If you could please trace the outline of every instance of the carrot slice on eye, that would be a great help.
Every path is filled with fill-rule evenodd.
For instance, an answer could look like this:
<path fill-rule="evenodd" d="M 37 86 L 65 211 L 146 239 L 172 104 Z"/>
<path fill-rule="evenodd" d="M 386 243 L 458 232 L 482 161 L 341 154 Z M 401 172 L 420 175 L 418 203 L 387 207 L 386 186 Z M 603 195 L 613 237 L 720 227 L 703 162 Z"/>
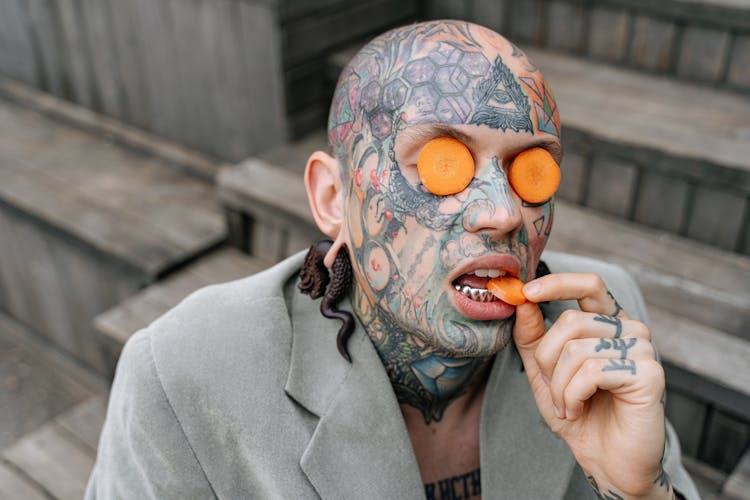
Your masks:
<path fill-rule="evenodd" d="M 444 196 L 459 193 L 468 186 L 474 176 L 475 167 L 473 158 L 468 148 L 461 142 L 451 137 L 439 137 L 428 142 L 420 152 L 417 163 L 417 168 L 420 179 L 427 190 L 434 194 Z"/>
<path fill-rule="evenodd" d="M 533 148 L 519 153 L 512 163 L 509 170 L 509 182 L 520 198 L 529 203 L 535 204 L 544 202 L 552 197 L 559 187 L 561 176 L 560 168 L 547 150 L 540 148 Z"/>
<path fill-rule="evenodd" d="M 521 305 L 527 301 L 522 291 L 524 284 L 522 281 L 516 278 L 508 276 L 501 276 L 503 277 L 494 278 L 488 281 L 487 285 L 487 290 L 491 292 L 494 296 L 507 303 L 513 305 Z"/>

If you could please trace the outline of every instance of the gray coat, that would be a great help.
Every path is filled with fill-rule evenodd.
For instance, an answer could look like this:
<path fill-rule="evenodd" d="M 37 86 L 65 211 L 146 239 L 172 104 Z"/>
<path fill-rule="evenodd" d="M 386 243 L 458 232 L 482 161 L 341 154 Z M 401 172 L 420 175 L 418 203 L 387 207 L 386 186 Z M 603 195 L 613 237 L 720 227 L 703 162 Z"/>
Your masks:
<path fill-rule="evenodd" d="M 297 273 L 302 261 L 301 253 L 256 276 L 202 289 L 129 340 L 120 358 L 96 462 L 86 493 L 86 499 L 213 498 L 324 499 L 424 499 L 424 489 L 396 397 L 374 347 L 359 323 L 348 345 L 354 363 L 350 364 L 338 354 L 334 341 L 340 322 L 321 317 L 316 302 L 296 291 Z M 497 354 L 486 390 L 481 419 L 481 475 L 483 498 L 528 499 L 576 499 L 595 498 L 566 444 L 549 430 L 541 418 L 515 348 L 510 347 Z M 623 307 L 635 318 L 646 320 L 645 306 L 635 284 L 620 268 L 593 260 L 548 252 L 543 257 L 554 272 L 586 270 L 599 273 Z M 664 465 L 679 491 L 691 499 L 699 497 L 679 461 L 679 447 L 670 427 Z M 571 304 L 551 303 L 544 312 L 549 322 Z"/>

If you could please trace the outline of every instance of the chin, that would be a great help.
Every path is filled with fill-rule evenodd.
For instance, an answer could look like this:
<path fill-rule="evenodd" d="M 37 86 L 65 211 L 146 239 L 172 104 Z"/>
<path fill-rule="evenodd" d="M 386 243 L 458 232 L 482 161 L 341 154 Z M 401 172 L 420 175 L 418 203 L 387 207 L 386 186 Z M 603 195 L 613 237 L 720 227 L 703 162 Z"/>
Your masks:
<path fill-rule="evenodd" d="M 491 357 L 505 348 L 511 341 L 515 316 L 506 319 L 491 321 L 473 321 L 462 317 L 454 321 L 444 333 L 429 332 L 427 336 L 419 332 L 419 337 L 434 348 L 435 354 L 450 358 L 482 358 Z"/>

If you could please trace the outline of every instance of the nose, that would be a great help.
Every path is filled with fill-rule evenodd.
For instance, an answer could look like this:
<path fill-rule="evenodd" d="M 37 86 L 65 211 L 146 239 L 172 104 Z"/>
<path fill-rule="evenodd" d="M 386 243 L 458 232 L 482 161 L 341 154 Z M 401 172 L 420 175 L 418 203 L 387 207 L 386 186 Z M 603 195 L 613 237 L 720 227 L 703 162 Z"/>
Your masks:
<path fill-rule="evenodd" d="M 521 212 L 517 199 L 513 194 L 507 178 L 497 159 L 494 157 L 477 171 L 477 175 L 468 188 L 470 192 L 466 202 L 463 214 L 463 226 L 467 232 L 486 232 L 493 233 L 493 236 L 502 237 L 517 231 L 523 223 Z"/>

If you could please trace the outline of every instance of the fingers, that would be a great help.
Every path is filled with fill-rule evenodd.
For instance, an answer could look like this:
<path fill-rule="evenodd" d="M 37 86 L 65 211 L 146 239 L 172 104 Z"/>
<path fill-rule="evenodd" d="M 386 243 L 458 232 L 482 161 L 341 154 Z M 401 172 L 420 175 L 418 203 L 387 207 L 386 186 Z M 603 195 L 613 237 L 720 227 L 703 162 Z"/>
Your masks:
<path fill-rule="evenodd" d="M 577 300 L 581 310 L 625 319 L 629 318 L 599 276 L 593 273 L 558 273 L 547 275 L 529 282 L 523 287 L 523 293 L 529 300 L 537 303 L 558 300 Z"/>
<path fill-rule="evenodd" d="M 567 343 L 575 339 L 584 338 L 594 339 L 603 338 L 607 339 L 638 338 L 650 343 L 651 335 L 647 326 L 639 321 L 629 320 L 572 310 L 565 310 L 551 327 L 542 340 L 538 342 L 534 357 L 542 372 L 547 379 L 551 379 L 553 371 Z"/>
<path fill-rule="evenodd" d="M 627 365 L 632 361 L 655 360 L 655 351 L 650 341 L 651 335 L 646 325 L 638 321 L 630 320 L 573 310 L 566 310 L 555 322 L 545 336 L 535 343 L 534 364 L 539 371 L 540 377 L 548 388 L 552 404 L 558 418 L 565 418 L 566 413 L 565 406 L 564 393 L 573 378 L 589 360 L 603 360 L 612 359 L 622 361 Z"/>
<path fill-rule="evenodd" d="M 559 418 L 566 418 L 566 392 L 577 373 L 588 363 L 595 361 L 597 366 L 604 362 L 614 363 L 622 371 L 630 371 L 631 365 L 634 376 L 637 362 L 655 360 L 655 352 L 650 342 L 633 337 L 614 339 L 602 338 L 592 338 L 578 339 L 569 341 L 565 346 L 554 368 L 551 378 L 547 378 L 551 398 Z M 606 368 L 607 364 L 604 371 L 609 371 L 613 368 Z"/>
<path fill-rule="evenodd" d="M 600 390 L 608 391 L 616 397 L 624 399 L 632 405 L 651 404 L 658 400 L 657 394 L 661 394 L 664 389 L 664 372 L 660 364 L 655 360 L 642 360 L 611 358 L 607 359 L 589 358 L 580 367 L 563 391 L 564 408 L 562 417 L 571 420 L 576 420 L 583 414 L 586 402 Z"/>

